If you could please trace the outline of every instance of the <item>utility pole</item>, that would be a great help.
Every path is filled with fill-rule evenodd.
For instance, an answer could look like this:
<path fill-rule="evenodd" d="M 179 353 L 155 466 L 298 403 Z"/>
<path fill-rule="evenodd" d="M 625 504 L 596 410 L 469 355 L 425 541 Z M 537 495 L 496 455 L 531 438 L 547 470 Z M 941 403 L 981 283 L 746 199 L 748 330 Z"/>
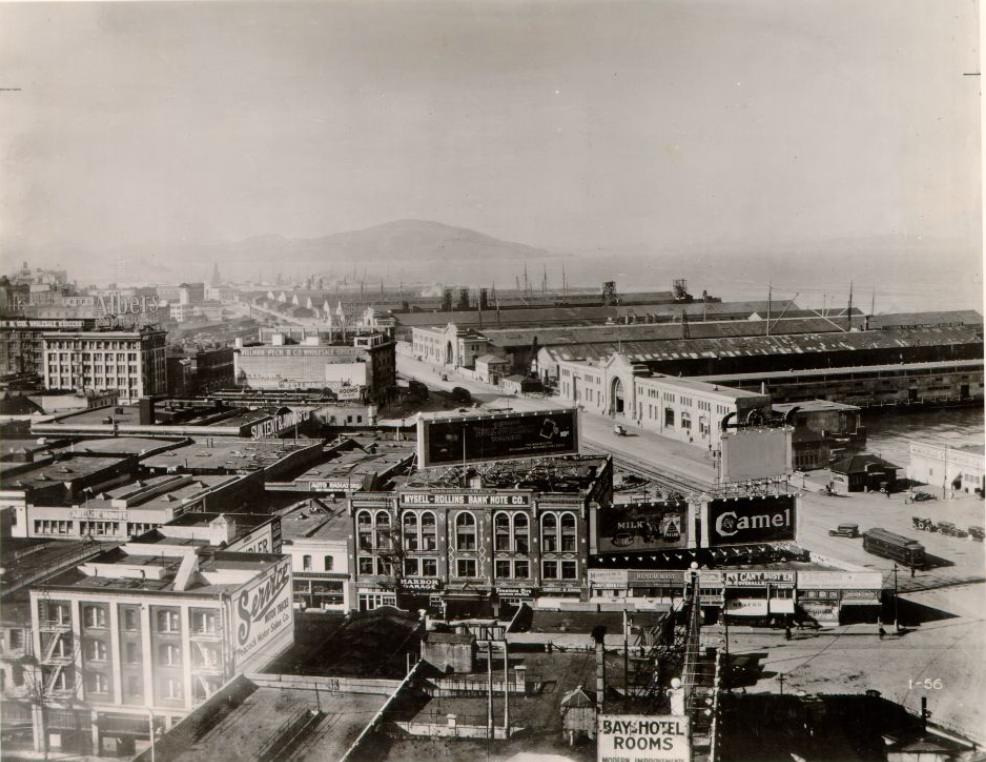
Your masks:
<path fill-rule="evenodd" d="M 770 336 L 770 329 L 772 306 L 772 283 L 768 283 L 768 306 L 767 313 L 766 332 L 766 336 Z"/>
<path fill-rule="evenodd" d="M 783 696 L 784 679 L 785 675 L 784 673 L 779 673 L 778 676 L 779 685 L 780 691 L 780 695 Z"/>
<path fill-rule="evenodd" d="M 900 626 L 898 612 L 898 567 L 895 562 L 893 567 L 894 581 L 894 616 L 895 632 L 900 633 Z"/>
<path fill-rule="evenodd" d="M 847 314 L 847 331 L 851 331 L 852 327 L 852 320 L 853 298 L 853 284 L 851 280 L 850 284 L 848 305 Z"/>
<path fill-rule="evenodd" d="M 492 640 L 487 639 L 487 646 L 488 682 L 488 710 L 487 715 L 488 737 L 488 741 L 492 742 L 494 735 L 493 704 L 493 663 Z"/>
<path fill-rule="evenodd" d="M 509 692 L 509 666 L 508 643 L 504 635 L 503 647 L 504 645 L 504 679 L 504 718 L 505 740 L 509 740 L 510 736 Z"/>

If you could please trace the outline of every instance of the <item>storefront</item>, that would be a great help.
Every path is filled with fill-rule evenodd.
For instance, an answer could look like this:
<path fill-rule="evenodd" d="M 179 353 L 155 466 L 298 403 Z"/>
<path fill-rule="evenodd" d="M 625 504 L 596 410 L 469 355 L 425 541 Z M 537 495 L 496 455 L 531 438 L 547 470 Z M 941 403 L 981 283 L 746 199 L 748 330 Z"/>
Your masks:
<path fill-rule="evenodd" d="M 787 623 L 795 615 L 794 596 L 797 572 L 788 570 L 724 570 L 722 574 L 724 595 L 724 613 L 728 616 L 777 623 Z"/>
<path fill-rule="evenodd" d="M 685 571 L 675 570 L 594 569 L 589 571 L 590 597 L 594 599 L 617 598 L 636 598 L 668 603 L 683 598 L 685 591 Z"/>

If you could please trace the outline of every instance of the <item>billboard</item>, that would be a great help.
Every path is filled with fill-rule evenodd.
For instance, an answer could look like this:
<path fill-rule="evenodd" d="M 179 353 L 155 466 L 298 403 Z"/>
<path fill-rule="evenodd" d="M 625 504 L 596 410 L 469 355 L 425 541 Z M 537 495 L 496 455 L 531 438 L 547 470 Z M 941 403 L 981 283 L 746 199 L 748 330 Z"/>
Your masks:
<path fill-rule="evenodd" d="M 689 718 L 685 716 L 669 715 L 598 715 L 597 762 L 686 762 L 691 759 L 689 735 Z"/>
<path fill-rule="evenodd" d="M 792 541 L 796 539 L 797 501 L 795 495 L 771 495 L 712 500 L 707 504 L 708 514 L 708 546 L 736 545 L 782 541 Z"/>
<path fill-rule="evenodd" d="M 596 513 L 596 552 L 603 553 L 634 551 L 647 551 L 687 547 L 687 526 L 688 504 L 683 502 L 651 502 L 617 505 L 598 509 Z"/>
<path fill-rule="evenodd" d="M 577 454 L 579 450 L 578 409 L 554 409 L 521 413 L 500 413 L 458 417 L 450 419 L 419 419 L 417 428 L 418 462 L 420 467 L 553 455 Z"/>
<path fill-rule="evenodd" d="M 292 579 L 290 558 L 285 558 L 239 590 L 231 600 L 235 664 L 239 671 L 245 661 L 267 648 L 282 634 L 288 633 L 288 637 L 293 636 Z M 277 655 L 271 652 L 270 659 Z"/>
<path fill-rule="evenodd" d="M 782 427 L 780 428 L 762 428 L 740 429 L 723 432 L 721 442 L 721 464 L 720 481 L 724 484 L 747 481 L 773 478 L 792 472 L 792 427 Z"/>

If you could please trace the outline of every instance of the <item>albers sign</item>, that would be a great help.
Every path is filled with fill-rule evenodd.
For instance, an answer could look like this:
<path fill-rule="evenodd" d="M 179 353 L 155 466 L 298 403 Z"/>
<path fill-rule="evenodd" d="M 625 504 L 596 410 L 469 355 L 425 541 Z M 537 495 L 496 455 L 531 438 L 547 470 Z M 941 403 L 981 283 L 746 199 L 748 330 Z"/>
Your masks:
<path fill-rule="evenodd" d="M 761 497 L 749 497 L 727 500 L 713 500 L 708 503 L 709 546 L 733 545 L 796 540 L 796 498 L 790 494 Z"/>

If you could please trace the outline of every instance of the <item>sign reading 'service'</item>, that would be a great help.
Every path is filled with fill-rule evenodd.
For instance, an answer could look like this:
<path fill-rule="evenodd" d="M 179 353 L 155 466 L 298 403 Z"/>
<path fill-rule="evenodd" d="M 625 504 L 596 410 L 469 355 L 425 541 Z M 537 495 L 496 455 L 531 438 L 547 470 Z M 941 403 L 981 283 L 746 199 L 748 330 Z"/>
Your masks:
<path fill-rule="evenodd" d="M 421 467 L 554 455 L 578 454 L 579 450 L 578 409 L 551 409 L 531 412 L 468 415 L 452 418 L 419 419 L 418 424 L 418 462 Z"/>
<path fill-rule="evenodd" d="M 684 716 L 666 715 L 600 715 L 598 719 L 597 762 L 690 762 L 689 718 Z"/>
<path fill-rule="evenodd" d="M 244 663 L 260 651 L 271 646 L 282 634 L 288 636 L 293 632 L 292 579 L 290 558 L 279 562 L 260 577 L 233 594 L 231 602 L 231 616 L 236 667 L 240 669 Z"/>

